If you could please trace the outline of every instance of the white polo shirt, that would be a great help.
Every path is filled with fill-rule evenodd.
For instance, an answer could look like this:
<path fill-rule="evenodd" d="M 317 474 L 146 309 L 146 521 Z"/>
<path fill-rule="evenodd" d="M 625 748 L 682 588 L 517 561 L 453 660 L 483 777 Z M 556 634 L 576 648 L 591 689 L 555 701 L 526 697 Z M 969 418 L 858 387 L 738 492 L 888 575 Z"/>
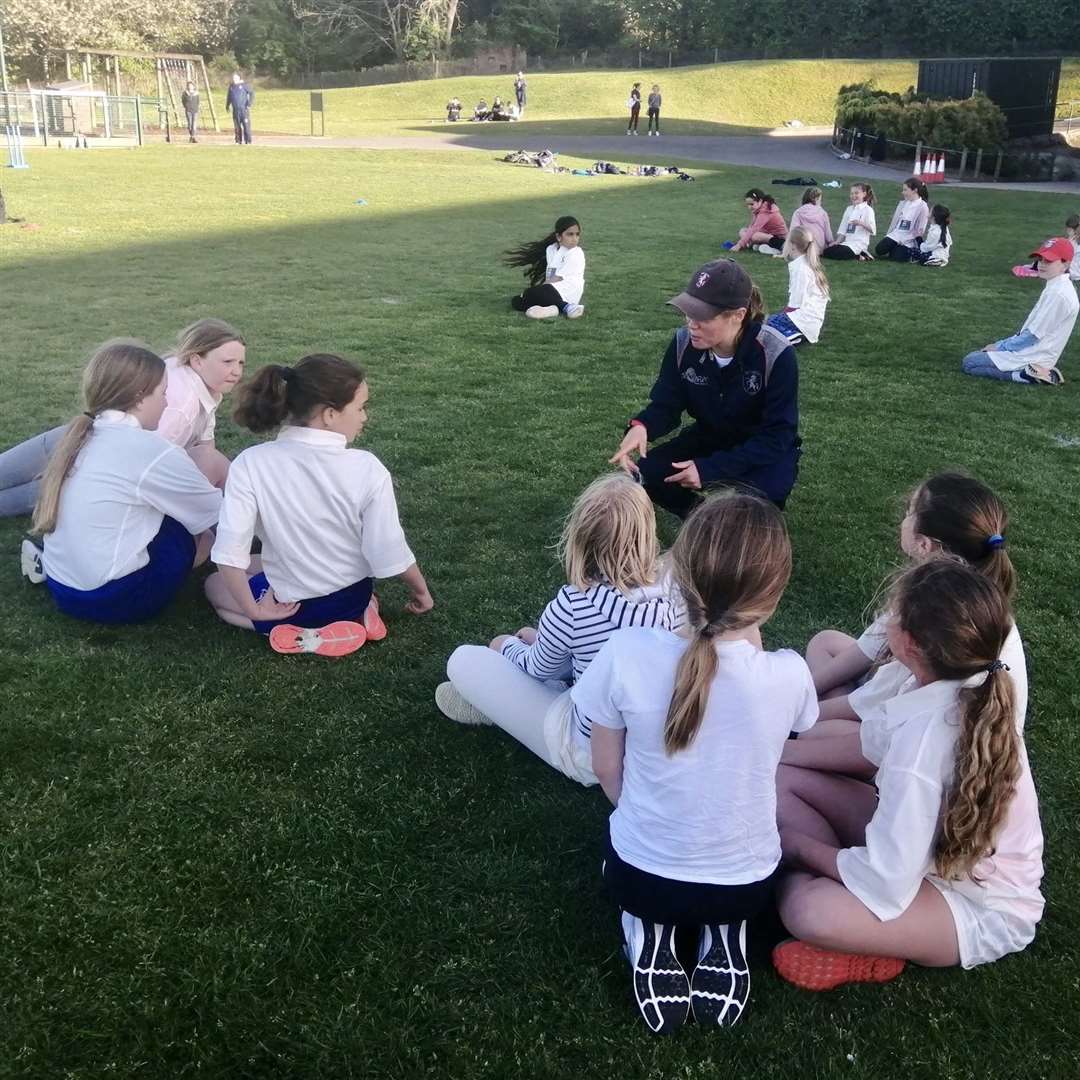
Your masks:
<path fill-rule="evenodd" d="M 960 714 L 960 689 L 979 685 L 987 676 L 983 672 L 965 681 L 941 680 L 922 687 L 900 662 L 885 664 L 867 687 L 880 682 L 889 689 L 875 709 L 864 714 L 860 735 L 863 755 L 878 767 L 875 783 L 879 794 L 878 806 L 866 830 L 864 846 L 840 850 L 836 862 L 842 882 L 879 919 L 887 922 L 905 913 L 926 877 L 943 895 L 956 923 L 961 962 L 965 969 L 1023 948 L 1032 940 L 1045 903 L 1040 892 L 1043 844 L 1037 798 L 1026 754 L 1021 741 L 1021 774 L 1001 826 L 993 839 L 993 853 L 976 864 L 973 877 L 946 881 L 932 872 L 943 804 L 953 783 Z"/>
<path fill-rule="evenodd" d="M 553 283 L 553 287 L 558 291 L 564 302 L 574 304 L 580 303 L 584 288 L 585 256 L 581 247 L 565 248 L 555 242 L 546 248 L 546 261 L 548 270 L 553 272 L 564 280 Z"/>
<path fill-rule="evenodd" d="M 822 290 L 804 254 L 789 262 L 789 292 L 788 307 L 795 309 L 786 313 L 791 322 L 798 328 L 809 343 L 814 343 L 818 341 L 829 298 Z"/>
<path fill-rule="evenodd" d="M 594 725 L 626 730 L 622 792 L 609 824 L 612 847 L 626 863 L 669 880 L 732 885 L 762 881 L 774 871 L 782 856 L 776 818 L 776 772 L 789 732 L 809 729 L 818 718 L 819 708 L 811 674 L 803 658 L 789 649 L 766 653 L 745 640 L 716 641 L 717 667 L 698 734 L 685 750 L 669 755 L 664 747 L 664 730 L 679 661 L 689 645 L 688 639 L 660 628 L 628 628 L 615 631 L 570 692 L 579 714 Z"/>
<path fill-rule="evenodd" d="M 214 441 L 216 411 L 222 399 L 221 395 L 212 393 L 197 373 L 188 365 L 179 363 L 175 357 L 169 357 L 165 359 L 167 377 L 166 394 L 166 407 L 157 428 L 157 433 L 170 442 L 188 450 L 197 444 Z"/>
<path fill-rule="evenodd" d="M 371 452 L 348 448 L 344 436 L 324 430 L 285 425 L 275 440 L 245 449 L 230 466 L 220 521 L 211 557 L 217 565 L 248 569 L 252 537 L 261 538 L 263 571 L 278 600 L 287 603 L 324 596 L 369 577 L 384 578 L 401 574 L 416 562 L 400 524 L 390 473 Z"/>
<path fill-rule="evenodd" d="M 1056 366 L 1068 342 L 1077 320 L 1080 304 L 1076 290 L 1067 273 L 1047 281 L 1037 302 L 1019 332 L 1030 331 L 1038 340 L 1033 346 L 1013 352 L 1001 351 L 989 351 L 988 356 L 999 370 L 1010 371 L 1021 369 L 1030 364 Z"/>
<path fill-rule="evenodd" d="M 869 248 L 870 239 L 876 232 L 876 217 L 873 207 L 865 203 L 851 204 L 845 209 L 836 238 L 838 243 L 842 243 L 857 253 L 865 252 Z M 858 226 L 859 221 L 869 226 L 869 231 Z"/>
<path fill-rule="evenodd" d="M 211 527 L 218 520 L 222 499 L 185 452 L 160 437 L 156 432 L 144 430 L 134 416 L 110 409 L 99 415 L 62 488 L 56 530 L 44 537 L 43 568 L 50 579 L 87 592 L 142 568 L 149 560 L 147 546 L 157 535 L 165 515 L 175 518 L 194 536 Z"/>

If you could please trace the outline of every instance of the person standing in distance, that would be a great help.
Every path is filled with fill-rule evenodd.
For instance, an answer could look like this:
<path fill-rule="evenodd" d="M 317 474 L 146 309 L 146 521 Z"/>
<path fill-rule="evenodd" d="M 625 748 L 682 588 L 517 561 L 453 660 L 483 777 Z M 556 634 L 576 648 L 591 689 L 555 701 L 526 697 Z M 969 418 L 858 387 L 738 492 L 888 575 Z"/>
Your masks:
<path fill-rule="evenodd" d="M 628 101 L 628 105 L 630 112 L 627 131 L 627 135 L 637 135 L 641 103 L 641 86 L 640 82 L 635 82 L 632 87 Z"/>
<path fill-rule="evenodd" d="M 190 143 L 197 143 L 196 133 L 199 108 L 199 94 L 194 82 L 188 81 L 186 87 L 181 96 L 181 101 L 185 111 Z"/>
<path fill-rule="evenodd" d="M 517 107 L 518 118 L 523 119 L 527 100 L 527 88 L 525 76 L 520 70 L 514 83 L 514 89 Z"/>
<path fill-rule="evenodd" d="M 701 491 L 713 487 L 733 487 L 758 491 L 782 509 L 796 479 L 801 442 L 798 432 L 798 373 L 795 352 L 784 337 L 764 323 L 761 295 L 744 269 L 733 260 L 722 259 L 707 263 L 693 274 L 685 290 L 668 301 L 687 318 L 670 343 L 646 407 L 633 418 L 611 463 L 638 477 L 655 503 L 684 519 L 699 504 Z M 694 421 L 666 443 L 648 450 L 648 443 L 677 429 L 685 412 Z"/>
<path fill-rule="evenodd" d="M 252 144 L 250 111 L 254 97 L 254 92 L 244 81 L 239 71 L 232 74 L 232 81 L 227 94 L 226 103 L 226 112 L 231 111 L 234 124 L 235 143 L 240 144 Z"/>

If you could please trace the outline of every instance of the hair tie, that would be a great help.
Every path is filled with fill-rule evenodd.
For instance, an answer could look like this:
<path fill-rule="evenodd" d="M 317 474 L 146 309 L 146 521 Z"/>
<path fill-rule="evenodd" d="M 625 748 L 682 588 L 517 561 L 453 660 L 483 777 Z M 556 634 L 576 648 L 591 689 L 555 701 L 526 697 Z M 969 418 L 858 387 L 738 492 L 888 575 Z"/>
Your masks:
<path fill-rule="evenodd" d="M 287 384 L 290 382 L 293 375 L 292 369 L 284 366 L 281 366 L 280 370 L 283 381 Z"/>
<path fill-rule="evenodd" d="M 986 672 L 991 675 L 1001 670 L 1010 671 L 1009 665 L 998 659 L 989 664 L 985 669 Z"/>
<path fill-rule="evenodd" d="M 1005 537 L 1001 534 L 995 532 L 984 541 L 984 546 L 991 550 L 998 548 L 1004 545 L 1005 541 Z"/>
<path fill-rule="evenodd" d="M 88 418 L 92 421 L 96 419 L 96 414 L 92 412 L 88 411 L 84 411 L 83 415 Z"/>
<path fill-rule="evenodd" d="M 702 638 L 706 640 L 711 640 L 714 635 L 715 631 L 714 627 L 710 624 L 706 623 L 701 629 L 699 633 Z"/>

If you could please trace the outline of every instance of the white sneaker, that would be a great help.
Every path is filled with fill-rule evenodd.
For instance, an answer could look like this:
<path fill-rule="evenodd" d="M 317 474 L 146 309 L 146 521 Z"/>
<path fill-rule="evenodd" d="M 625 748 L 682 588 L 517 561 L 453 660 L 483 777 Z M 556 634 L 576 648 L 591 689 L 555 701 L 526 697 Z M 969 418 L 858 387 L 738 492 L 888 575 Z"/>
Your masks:
<path fill-rule="evenodd" d="M 584 313 L 584 309 L 583 305 L 577 304 L 572 305 L 568 305 L 565 311 L 566 318 L 575 319 L 581 317 Z"/>
<path fill-rule="evenodd" d="M 533 319 L 548 319 L 557 317 L 559 313 L 559 308 L 553 305 L 547 306 L 534 305 L 525 310 L 526 317 Z"/>
<path fill-rule="evenodd" d="M 692 976 L 691 987 L 691 1001 L 694 1018 L 699 1024 L 713 1026 L 731 1026 L 739 1020 L 749 1000 L 750 976 L 746 955 L 746 921 L 730 924 L 714 924 L 701 927 L 698 962 Z"/>
<path fill-rule="evenodd" d="M 20 566 L 22 575 L 32 584 L 40 584 L 44 582 L 45 578 L 42 561 L 43 551 L 31 539 L 27 538 L 22 541 L 20 556 Z"/>
<path fill-rule="evenodd" d="M 456 689 L 450 681 L 443 681 L 436 689 L 434 697 L 436 705 L 445 716 L 461 724 L 474 725 L 489 725 L 493 723 L 489 718 L 471 705 Z"/>

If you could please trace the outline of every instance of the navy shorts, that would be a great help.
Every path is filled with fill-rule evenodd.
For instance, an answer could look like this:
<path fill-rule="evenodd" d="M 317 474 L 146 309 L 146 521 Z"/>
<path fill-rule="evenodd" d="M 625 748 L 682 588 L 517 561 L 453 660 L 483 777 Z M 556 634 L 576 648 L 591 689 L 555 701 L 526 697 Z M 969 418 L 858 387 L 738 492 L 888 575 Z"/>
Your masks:
<path fill-rule="evenodd" d="M 298 611 L 290 617 L 276 620 L 253 620 L 253 627 L 258 632 L 267 636 L 276 625 L 287 624 L 307 628 L 319 628 L 336 621 L 362 621 L 373 592 L 373 579 L 369 577 L 327 595 L 302 600 Z M 263 572 L 249 578 L 249 585 L 253 597 L 257 602 L 271 586 Z"/>
<path fill-rule="evenodd" d="M 142 622 L 155 617 L 172 601 L 192 571 L 196 550 L 196 540 L 183 525 L 166 515 L 157 534 L 147 547 L 149 562 L 136 571 L 91 590 L 78 590 L 46 577 L 46 583 L 60 611 L 72 617 L 104 624 L 125 624 Z"/>

